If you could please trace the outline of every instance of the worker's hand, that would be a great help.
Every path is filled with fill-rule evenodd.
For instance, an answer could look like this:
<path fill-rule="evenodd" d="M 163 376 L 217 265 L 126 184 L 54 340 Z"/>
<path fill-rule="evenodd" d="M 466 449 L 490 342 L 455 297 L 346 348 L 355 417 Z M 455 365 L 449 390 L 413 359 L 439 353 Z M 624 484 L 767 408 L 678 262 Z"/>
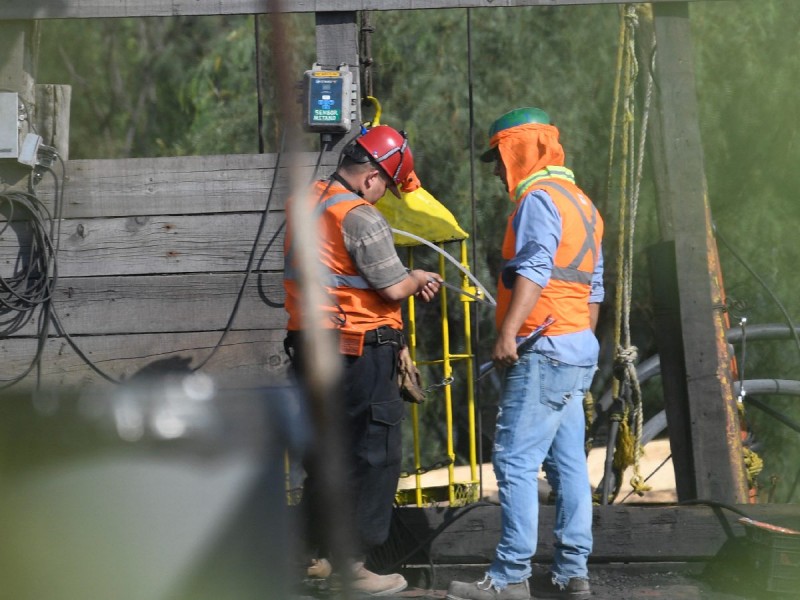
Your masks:
<path fill-rule="evenodd" d="M 497 368 L 506 368 L 514 365 L 518 360 L 516 337 L 512 335 L 508 335 L 500 334 L 495 343 L 492 354 L 492 360 Z"/>
<path fill-rule="evenodd" d="M 415 269 L 410 274 L 418 282 L 418 290 L 415 294 L 416 297 L 426 302 L 431 301 L 438 292 L 441 286 L 441 277 L 436 273 Z"/>

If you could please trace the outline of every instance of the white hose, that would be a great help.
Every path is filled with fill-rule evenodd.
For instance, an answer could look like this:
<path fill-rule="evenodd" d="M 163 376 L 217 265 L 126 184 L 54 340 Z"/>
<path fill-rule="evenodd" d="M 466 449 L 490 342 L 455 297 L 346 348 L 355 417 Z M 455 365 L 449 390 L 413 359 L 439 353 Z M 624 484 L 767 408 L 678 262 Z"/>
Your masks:
<path fill-rule="evenodd" d="M 481 283 L 465 268 L 453 257 L 448 253 L 434 244 L 416 235 L 405 231 L 392 228 L 393 233 L 409 237 L 429 247 L 442 255 L 449 261 L 471 281 L 476 285 L 481 291 L 492 306 L 496 306 L 496 301 Z"/>

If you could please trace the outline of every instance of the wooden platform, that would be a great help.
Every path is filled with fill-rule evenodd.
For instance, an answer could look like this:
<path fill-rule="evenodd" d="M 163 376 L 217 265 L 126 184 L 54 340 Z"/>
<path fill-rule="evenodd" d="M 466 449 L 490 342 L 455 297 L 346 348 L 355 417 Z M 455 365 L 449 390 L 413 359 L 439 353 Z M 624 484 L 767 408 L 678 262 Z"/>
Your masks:
<path fill-rule="evenodd" d="M 594 506 L 594 548 L 591 561 L 601 564 L 613 563 L 702 562 L 714 556 L 730 536 L 744 536 L 744 527 L 737 522 L 741 514 L 716 506 L 684 506 L 670 505 L 658 506 Z M 500 507 L 489 503 L 477 503 L 459 508 L 417 508 L 405 507 L 397 509 L 392 538 L 385 552 L 398 557 L 408 556 L 405 563 L 446 565 L 487 564 L 492 560 L 500 531 Z M 800 524 L 800 505 L 742 505 L 731 507 L 757 520 L 797 529 Z M 534 562 L 548 562 L 552 557 L 551 543 L 555 511 L 553 506 L 542 506 L 540 512 L 539 540 Z"/>

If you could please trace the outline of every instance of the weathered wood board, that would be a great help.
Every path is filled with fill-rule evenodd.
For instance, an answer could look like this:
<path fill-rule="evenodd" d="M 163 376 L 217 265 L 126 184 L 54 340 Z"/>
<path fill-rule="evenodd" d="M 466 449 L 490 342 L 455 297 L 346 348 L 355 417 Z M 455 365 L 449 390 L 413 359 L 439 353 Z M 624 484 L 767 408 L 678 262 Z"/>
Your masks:
<path fill-rule="evenodd" d="M 156 16 L 256 14 L 268 12 L 274 4 L 265 0 L 159 0 L 125 0 L 116 2 L 87 0 L 29 0 L 25 2 L 9 2 L 0 7 L 0 19 L 97 18 Z M 497 8 L 527 6 L 612 5 L 623 4 L 625 0 L 282 0 L 279 9 L 286 12 L 341 12 L 367 10 L 394 10 L 491 7 Z M 658 3 L 683 2 L 687 0 L 653 0 Z M 710 0 L 688 0 L 694 2 Z"/>
<path fill-rule="evenodd" d="M 203 332 L 76 336 L 71 339 L 95 365 L 110 377 L 118 381 L 125 380 L 153 362 L 172 358 L 186 360 L 187 368 L 194 368 L 209 355 L 221 338 L 221 331 Z M 203 370 L 216 377 L 224 387 L 255 386 L 285 382 L 287 359 L 282 349 L 283 330 L 274 329 L 230 332 Z M 89 368 L 73 350 L 66 339 L 56 337 L 48 339 L 41 362 L 41 377 L 44 388 L 81 388 L 87 385 L 111 385 Z M 23 372 L 36 352 L 36 340 L 28 338 L 0 339 L 0 356 L 4 359 L 0 376 L 7 379 Z"/>
<path fill-rule="evenodd" d="M 290 164 L 310 180 L 318 163 L 327 175 L 332 158 L 309 152 L 291 156 L 247 155 L 119 160 L 68 161 L 56 262 L 59 271 L 52 303 L 62 327 L 93 364 L 114 379 L 124 379 L 154 360 L 178 356 L 188 359 L 192 368 L 204 360 L 226 329 L 241 291 L 241 302 L 224 343 L 203 371 L 222 377 L 273 382 L 284 377 L 287 360 L 282 348 L 285 323 L 282 288 L 284 213 Z M 32 384 L 37 376 L 44 385 L 74 385 L 104 381 L 52 326 L 39 371 L 34 370 L 25 381 Z M 23 372 L 36 356 L 39 309 L 27 323 L 16 331 L 7 326 L 7 314 L 0 319 L 5 335 L 0 347 L 5 362 L 0 377 L 9 378 Z M 13 223 L 0 233 L 0 275 L 10 277 L 20 256 L 27 254 L 31 235 L 26 225 Z M 45 179 L 36 192 L 52 212 L 56 190 L 51 177 Z M 243 291 L 249 261 L 263 215 L 267 215 Z"/>
<path fill-rule="evenodd" d="M 290 165 L 297 166 L 302 177 L 312 179 L 317 161 L 321 162 L 317 175 L 328 175 L 337 158 L 308 152 L 291 155 L 266 154 L 121 159 L 75 160 L 67 163 L 64 197 L 64 216 L 70 218 L 89 218 L 134 215 L 177 215 L 261 211 L 269 204 L 270 210 L 282 210 L 289 191 L 288 170 Z M 54 190 L 52 178 L 45 178 L 39 186 L 38 193 L 51 207 Z"/>

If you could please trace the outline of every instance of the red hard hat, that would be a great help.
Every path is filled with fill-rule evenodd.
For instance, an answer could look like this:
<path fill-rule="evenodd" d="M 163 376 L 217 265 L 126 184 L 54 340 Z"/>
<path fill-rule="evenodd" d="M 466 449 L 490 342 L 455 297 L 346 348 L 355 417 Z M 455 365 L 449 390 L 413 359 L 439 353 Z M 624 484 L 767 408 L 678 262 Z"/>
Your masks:
<path fill-rule="evenodd" d="M 412 153 L 409 147 L 405 132 L 399 132 L 388 125 L 380 125 L 370 129 L 362 135 L 355 139 L 355 142 L 364 148 L 372 160 L 382 168 L 389 176 L 394 184 L 391 188 L 396 197 L 400 197 L 397 187 L 407 179 L 414 169 L 414 162 Z"/>

